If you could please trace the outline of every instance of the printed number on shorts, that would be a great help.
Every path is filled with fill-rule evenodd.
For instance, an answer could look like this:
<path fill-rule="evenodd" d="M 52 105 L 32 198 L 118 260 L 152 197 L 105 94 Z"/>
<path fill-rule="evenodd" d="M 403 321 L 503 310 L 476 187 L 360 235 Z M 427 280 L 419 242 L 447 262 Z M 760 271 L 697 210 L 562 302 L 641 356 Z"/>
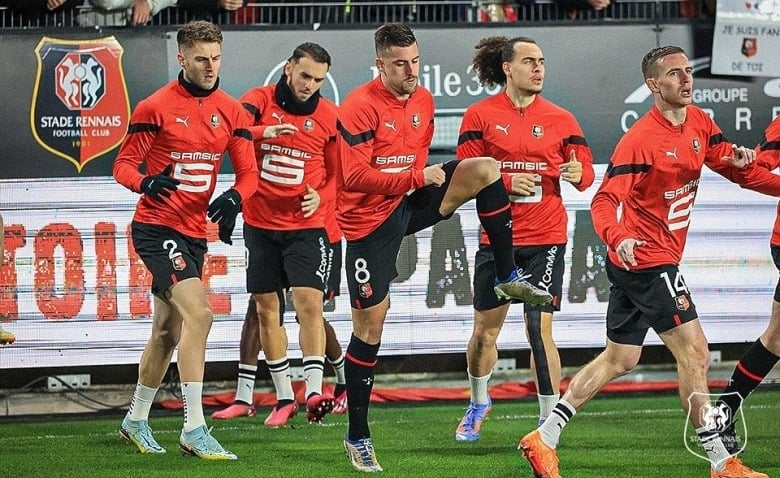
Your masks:
<path fill-rule="evenodd" d="M 359 284 L 364 284 L 369 282 L 371 277 L 368 269 L 367 268 L 367 261 L 363 258 L 357 258 L 355 261 L 355 271 L 354 275 L 355 281 Z"/>
<path fill-rule="evenodd" d="M 212 183 L 214 164 L 208 163 L 182 163 L 177 163 L 173 172 L 173 178 L 177 179 L 181 182 L 178 186 L 178 190 L 196 193 L 207 192 L 210 190 Z"/>
<path fill-rule="evenodd" d="M 265 154 L 263 158 L 260 175 L 261 178 L 271 182 L 288 185 L 299 185 L 303 183 L 305 162 L 303 160 L 272 154 Z"/>
<path fill-rule="evenodd" d="M 174 270 L 181 271 L 186 268 L 186 262 L 183 257 L 182 253 L 178 251 L 178 247 L 177 243 L 173 240 L 168 239 L 163 242 L 163 249 L 168 249 L 168 257 L 171 261 Z"/>
<path fill-rule="evenodd" d="M 676 200 L 670 204 L 668 215 L 668 227 L 671 232 L 679 229 L 687 228 L 690 222 L 690 218 L 695 196 L 695 192 L 691 192 L 691 193 Z"/>
<path fill-rule="evenodd" d="M 542 184 L 541 186 L 542 176 L 539 174 L 535 174 L 533 177 L 534 184 L 533 191 L 532 195 L 528 196 L 513 195 L 509 194 L 509 198 L 511 202 L 520 203 L 538 203 L 542 201 Z"/>
<path fill-rule="evenodd" d="M 664 281 L 671 296 L 676 297 L 682 294 L 689 294 L 689 291 L 682 275 L 678 270 L 673 280 L 670 277 L 668 272 L 664 272 L 659 275 Z"/>

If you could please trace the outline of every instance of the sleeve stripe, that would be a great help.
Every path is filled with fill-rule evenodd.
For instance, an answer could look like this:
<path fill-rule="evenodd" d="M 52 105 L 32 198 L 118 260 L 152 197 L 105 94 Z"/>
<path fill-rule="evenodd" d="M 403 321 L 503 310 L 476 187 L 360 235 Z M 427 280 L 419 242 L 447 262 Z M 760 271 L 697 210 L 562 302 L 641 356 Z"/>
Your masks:
<path fill-rule="evenodd" d="M 234 136 L 246 139 L 250 141 L 252 141 L 252 134 L 248 129 L 244 128 L 237 128 L 234 132 L 233 134 Z"/>
<path fill-rule="evenodd" d="M 471 131 L 466 131 L 459 135 L 458 140 L 458 146 L 465 143 L 469 141 L 480 140 L 484 137 L 482 131 L 473 130 Z"/>
<path fill-rule="evenodd" d="M 261 117 L 261 111 L 255 105 L 248 103 L 242 103 L 243 108 L 247 111 L 252 115 L 255 122 L 255 123 L 259 122 L 259 121 Z"/>
<path fill-rule="evenodd" d="M 645 173 L 649 172 L 651 168 L 650 165 L 642 164 L 632 164 L 619 166 L 615 166 L 610 162 L 607 168 L 606 174 L 610 178 L 620 175 L 629 174 L 636 174 Z"/>
<path fill-rule="evenodd" d="M 362 143 L 364 143 L 373 139 L 375 135 L 374 131 L 368 131 L 354 135 L 345 129 L 340 121 L 337 121 L 337 128 L 341 135 L 344 140 L 352 147 Z"/>
<path fill-rule="evenodd" d="M 780 140 L 770 141 L 766 138 L 764 138 L 759 147 L 761 151 L 774 150 L 780 150 Z"/>
<path fill-rule="evenodd" d="M 570 145 L 588 146 L 587 140 L 581 136 L 573 135 L 568 137 L 563 140 L 563 145 L 566 146 Z"/>
<path fill-rule="evenodd" d="M 128 128 L 128 134 L 133 134 L 137 133 L 150 132 L 155 134 L 159 132 L 161 128 L 160 125 L 148 123 L 131 123 Z"/>
<path fill-rule="evenodd" d="M 726 137 L 721 132 L 710 137 L 709 142 L 709 147 L 714 147 L 723 142 L 727 142 L 728 141 Z"/>

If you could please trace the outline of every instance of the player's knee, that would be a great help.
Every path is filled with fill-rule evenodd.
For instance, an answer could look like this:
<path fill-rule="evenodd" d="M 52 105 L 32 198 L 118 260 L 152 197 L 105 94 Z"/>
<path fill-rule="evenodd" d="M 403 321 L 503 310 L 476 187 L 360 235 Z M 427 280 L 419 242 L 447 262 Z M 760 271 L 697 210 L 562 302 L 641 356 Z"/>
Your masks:
<path fill-rule="evenodd" d="M 474 346 L 477 352 L 481 353 L 495 348 L 498 334 L 498 330 L 492 330 L 488 329 L 486 330 L 479 331 L 474 334 L 473 341 Z"/>
<path fill-rule="evenodd" d="M 475 176 L 479 181 L 481 185 L 486 186 L 493 183 L 500 178 L 501 173 L 498 162 L 494 158 L 488 157 L 481 157 L 479 158 L 475 158 L 476 162 L 475 169 L 477 174 Z"/>
<path fill-rule="evenodd" d="M 171 350 L 175 348 L 178 344 L 180 340 L 181 336 L 181 330 L 180 328 L 176 330 L 156 329 L 153 333 L 152 340 L 165 350 Z"/>

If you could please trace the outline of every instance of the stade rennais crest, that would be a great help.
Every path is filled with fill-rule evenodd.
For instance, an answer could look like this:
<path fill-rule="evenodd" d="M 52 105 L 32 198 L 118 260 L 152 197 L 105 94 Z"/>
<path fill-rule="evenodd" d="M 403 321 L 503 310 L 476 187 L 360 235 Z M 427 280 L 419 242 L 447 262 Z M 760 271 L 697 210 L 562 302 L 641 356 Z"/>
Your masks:
<path fill-rule="evenodd" d="M 65 40 L 43 37 L 35 49 L 38 67 L 32 99 L 31 116 L 31 129 L 36 141 L 47 150 L 73 163 L 79 172 L 91 160 L 111 150 L 120 144 L 126 131 L 130 113 L 129 99 L 121 63 L 123 48 L 114 37 L 90 40 Z"/>

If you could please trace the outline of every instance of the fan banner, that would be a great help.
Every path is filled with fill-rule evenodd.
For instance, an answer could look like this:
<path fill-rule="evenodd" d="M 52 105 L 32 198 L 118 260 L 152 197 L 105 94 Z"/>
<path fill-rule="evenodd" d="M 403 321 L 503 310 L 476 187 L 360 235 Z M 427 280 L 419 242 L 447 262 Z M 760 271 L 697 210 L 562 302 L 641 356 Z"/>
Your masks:
<path fill-rule="evenodd" d="M 780 76 L 780 57 L 777 53 L 780 49 L 780 3 L 776 0 L 756 0 L 752 1 L 736 0 L 718 0 L 712 52 L 712 74 L 767 77 Z"/>

